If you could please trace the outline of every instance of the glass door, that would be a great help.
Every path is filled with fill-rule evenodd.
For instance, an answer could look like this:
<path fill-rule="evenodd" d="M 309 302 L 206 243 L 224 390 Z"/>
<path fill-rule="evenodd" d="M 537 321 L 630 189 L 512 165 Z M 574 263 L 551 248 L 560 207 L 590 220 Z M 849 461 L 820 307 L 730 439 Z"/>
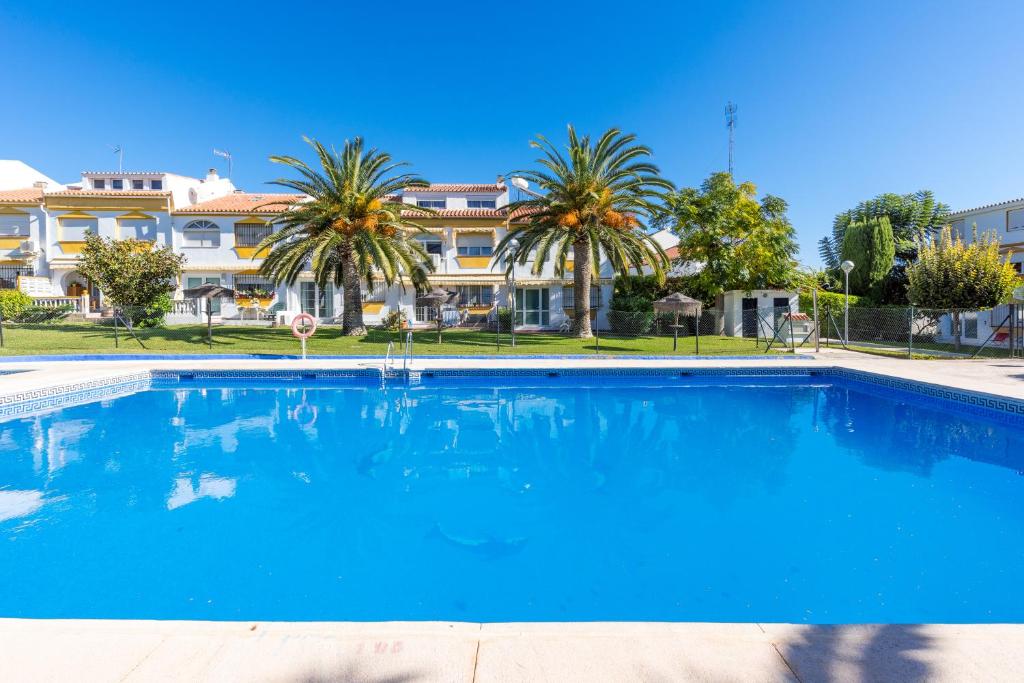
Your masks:
<path fill-rule="evenodd" d="M 186 281 L 186 289 L 191 289 L 199 286 L 203 284 L 209 284 L 220 285 L 221 281 L 219 277 L 188 277 Z M 218 298 L 209 299 L 210 311 L 213 315 L 219 315 L 221 312 L 221 300 Z M 200 311 L 205 314 L 205 308 Z"/>
<path fill-rule="evenodd" d="M 549 326 L 550 315 L 549 310 L 549 288 L 516 288 L 516 324 L 528 326 Z"/>

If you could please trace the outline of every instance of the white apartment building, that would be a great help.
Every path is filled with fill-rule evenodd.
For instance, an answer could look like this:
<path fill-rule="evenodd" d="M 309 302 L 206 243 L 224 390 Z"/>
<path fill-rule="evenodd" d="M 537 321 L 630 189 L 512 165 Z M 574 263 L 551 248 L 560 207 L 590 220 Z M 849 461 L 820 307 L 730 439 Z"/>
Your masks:
<path fill-rule="evenodd" d="M 950 214 L 949 219 L 952 228 L 967 244 L 974 240 L 975 228 L 979 236 L 985 233 L 992 234 L 999 238 L 1003 253 L 1012 252 L 1010 259 L 1016 270 L 1020 273 L 1024 262 L 1024 198 L 1019 198 L 975 208 L 957 211 Z"/>
<path fill-rule="evenodd" d="M 265 290 L 274 294 L 261 312 L 248 308 L 248 300 L 214 303 L 213 315 L 226 321 L 267 314 L 309 312 L 326 323 L 341 319 L 342 297 L 336 287 L 316 287 L 311 272 L 302 274 L 293 286 L 277 285 L 259 276 L 260 257 L 255 247 L 274 228 L 274 216 L 297 195 L 241 192 L 212 169 L 203 179 L 160 172 L 85 172 L 77 182 L 59 186 L 45 178 L 25 187 L 0 187 L 0 288 L 18 286 L 39 299 L 72 298 L 87 314 L 99 314 L 103 306 L 102 295 L 75 269 L 87 231 L 115 239 L 135 238 L 170 247 L 187 258 L 175 297 L 181 299 L 183 290 L 204 283 L 217 283 L 244 293 Z M 459 317 L 477 323 L 493 316 L 497 307 L 509 305 L 511 291 L 504 264 L 493 257 L 494 248 L 508 229 L 509 188 L 500 180 L 494 183 L 436 184 L 407 191 L 401 199 L 411 206 L 431 207 L 436 213 L 416 219 L 427 231 L 419 237 L 434 263 L 431 284 L 458 292 Z M 551 262 L 536 276 L 530 264 L 516 269 L 515 287 L 517 322 L 521 328 L 549 329 L 561 327 L 573 314 L 571 273 L 556 279 Z M 429 324 L 433 311 L 416 306 L 416 295 L 410 283 L 385 287 L 383 281 L 363 293 L 364 320 L 370 326 L 399 309 L 414 323 Z M 592 315 L 599 326 L 606 326 L 605 313 L 612 290 L 612 271 L 605 261 L 596 270 L 591 296 Z M 175 310 L 179 318 L 200 313 L 184 300 Z M 35 177 L 22 171 L 20 179 Z"/>

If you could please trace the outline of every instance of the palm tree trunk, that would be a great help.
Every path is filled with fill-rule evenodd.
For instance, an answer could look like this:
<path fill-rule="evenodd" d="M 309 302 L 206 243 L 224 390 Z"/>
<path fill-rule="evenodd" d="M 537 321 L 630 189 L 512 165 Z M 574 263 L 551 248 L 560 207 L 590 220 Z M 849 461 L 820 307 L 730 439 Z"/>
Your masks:
<path fill-rule="evenodd" d="M 573 243 L 574 265 L 574 306 L 575 310 L 572 331 L 572 335 L 577 338 L 593 338 L 590 315 L 590 291 L 592 275 L 592 255 L 589 235 L 585 235 Z"/>
<path fill-rule="evenodd" d="M 343 319 L 342 334 L 346 336 L 365 336 L 367 332 L 363 320 L 361 292 L 361 280 L 354 252 L 350 246 L 342 249 L 342 255 L 343 311 Z"/>

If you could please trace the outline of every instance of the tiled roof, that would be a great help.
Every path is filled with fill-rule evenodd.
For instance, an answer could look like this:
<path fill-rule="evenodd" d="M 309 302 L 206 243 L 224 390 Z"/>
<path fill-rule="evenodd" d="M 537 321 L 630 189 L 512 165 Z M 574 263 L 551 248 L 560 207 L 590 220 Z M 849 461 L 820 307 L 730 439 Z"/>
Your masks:
<path fill-rule="evenodd" d="M 38 188 L 25 188 L 21 189 L 5 190 L 0 191 L 0 203 L 39 203 L 42 199 L 42 190 Z"/>
<path fill-rule="evenodd" d="M 489 218 L 504 219 L 507 213 L 502 209 L 477 209 L 440 209 L 430 213 L 423 212 L 412 209 L 402 211 L 403 216 L 415 217 L 428 219 L 435 218 Z"/>
<path fill-rule="evenodd" d="M 173 213 L 212 214 L 275 214 L 287 209 L 289 205 L 304 198 L 305 195 L 272 193 L 240 193 L 236 192 L 228 195 L 189 206 L 176 209 Z"/>
<path fill-rule="evenodd" d="M 469 184 L 439 183 L 422 186 L 410 186 L 405 189 L 405 193 L 440 192 L 469 193 L 501 193 L 506 189 L 504 185 L 493 184 Z"/>
<path fill-rule="evenodd" d="M 1018 203 L 1024 202 L 1024 198 L 1016 198 L 1018 199 L 1013 199 L 968 209 L 959 210 L 950 213 L 947 217 L 956 217 L 979 211 L 993 209 Z"/>
<path fill-rule="evenodd" d="M 674 246 L 665 250 L 666 256 L 671 260 L 676 260 L 679 256 L 679 250 L 678 246 Z"/>
<path fill-rule="evenodd" d="M 165 197 L 170 196 L 170 192 L 164 191 L 142 190 L 67 190 L 52 192 L 46 192 L 46 197 L 70 197 L 68 196 L 83 197 Z"/>
<path fill-rule="evenodd" d="M 121 176 L 125 177 L 130 176 L 140 176 L 165 175 L 165 172 L 151 171 L 82 171 L 83 176 L 99 175 L 112 176 Z"/>

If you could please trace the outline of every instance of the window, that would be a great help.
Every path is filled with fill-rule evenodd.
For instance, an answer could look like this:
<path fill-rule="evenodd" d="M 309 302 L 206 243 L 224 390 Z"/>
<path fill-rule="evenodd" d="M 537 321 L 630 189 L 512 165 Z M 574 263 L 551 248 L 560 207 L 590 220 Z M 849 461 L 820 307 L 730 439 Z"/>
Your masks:
<path fill-rule="evenodd" d="M 436 209 L 446 209 L 446 199 L 417 199 L 417 206 L 425 208 Z"/>
<path fill-rule="evenodd" d="M 362 297 L 364 302 L 381 303 L 385 302 L 385 297 L 387 290 L 386 284 L 382 281 L 374 281 L 371 288 L 364 287 L 362 290 Z"/>
<path fill-rule="evenodd" d="M 574 295 L 574 286 L 570 285 L 563 286 L 562 297 L 562 305 L 564 310 L 571 310 L 575 308 Z M 602 303 L 602 292 L 599 286 L 592 285 L 590 291 L 590 310 L 600 309 Z"/>
<path fill-rule="evenodd" d="M 493 253 L 493 247 L 488 245 L 489 246 L 458 246 L 458 256 L 491 256 Z"/>
<path fill-rule="evenodd" d="M 5 215 L 0 213 L 0 236 L 9 237 L 23 237 L 27 238 L 30 236 L 29 215 L 11 214 Z"/>
<path fill-rule="evenodd" d="M 964 337 L 971 339 L 977 339 L 978 335 L 978 323 L 977 312 L 966 312 L 962 314 L 962 321 L 964 333 Z"/>
<path fill-rule="evenodd" d="M 214 223 L 207 220 L 199 220 L 188 223 L 183 230 L 183 247 L 209 248 L 216 248 L 220 246 L 220 228 Z"/>
<path fill-rule="evenodd" d="M 17 278 L 20 276 L 31 276 L 34 272 L 32 266 L 10 265 L 0 265 L 0 288 L 5 289 L 15 289 L 17 286 Z"/>
<path fill-rule="evenodd" d="M 467 207 L 471 209 L 496 209 L 496 200 L 492 199 L 487 200 L 479 199 L 469 199 L 467 202 Z"/>
<path fill-rule="evenodd" d="M 132 179 L 131 184 L 132 190 L 144 190 L 144 181 L 141 179 Z"/>
<path fill-rule="evenodd" d="M 104 179 L 93 179 L 92 184 L 93 182 L 93 189 L 102 190 L 106 187 Z"/>
<path fill-rule="evenodd" d="M 439 238 L 433 237 L 426 238 L 419 238 L 426 252 L 429 254 L 443 255 L 443 247 L 442 242 Z"/>
<path fill-rule="evenodd" d="M 1007 230 L 1010 231 L 1024 229 L 1024 209 L 1017 209 L 1013 210 L 1007 211 Z"/>
<path fill-rule="evenodd" d="M 1022 266 L 1021 262 L 1013 262 L 1011 264 L 1014 270 L 1018 275 L 1022 273 Z"/>
<path fill-rule="evenodd" d="M 111 179 L 111 188 L 115 190 L 124 190 L 124 183 L 123 179 Z"/>
<path fill-rule="evenodd" d="M 490 306 L 493 304 L 494 292 L 492 285 L 463 285 L 456 288 L 458 296 L 458 304 L 464 306 L 478 307 L 483 306 Z"/>
<path fill-rule="evenodd" d="M 150 180 L 150 189 L 153 190 L 158 191 L 163 189 L 162 180 Z"/>
<path fill-rule="evenodd" d="M 300 304 L 303 313 L 307 313 L 319 318 L 330 318 L 334 317 L 333 308 L 333 285 L 329 284 L 324 288 L 320 288 L 313 282 L 301 282 L 300 287 Z"/>
<path fill-rule="evenodd" d="M 261 241 L 272 233 L 273 229 L 270 224 L 262 223 L 236 223 L 234 229 L 236 247 L 256 247 Z"/>
<path fill-rule="evenodd" d="M 548 326 L 550 321 L 549 306 L 549 288 L 516 288 L 516 325 Z"/>
<path fill-rule="evenodd" d="M 130 219 L 123 219 L 119 221 L 119 235 L 121 239 L 132 239 L 148 241 L 156 241 L 157 233 L 155 219 L 135 218 Z"/>
<path fill-rule="evenodd" d="M 468 234 L 470 235 L 460 235 L 457 239 L 457 252 L 458 256 L 485 256 L 490 257 L 493 253 L 493 240 L 491 234 L 479 235 Z"/>
<path fill-rule="evenodd" d="M 257 275 L 239 274 L 234 277 L 234 289 L 238 292 L 244 294 L 251 294 L 255 292 L 266 293 L 271 293 L 275 291 L 274 283 L 268 279 Z"/>
<path fill-rule="evenodd" d="M 60 241 L 84 241 L 86 233 L 97 234 L 97 219 L 88 217 L 72 218 L 60 218 Z"/>

